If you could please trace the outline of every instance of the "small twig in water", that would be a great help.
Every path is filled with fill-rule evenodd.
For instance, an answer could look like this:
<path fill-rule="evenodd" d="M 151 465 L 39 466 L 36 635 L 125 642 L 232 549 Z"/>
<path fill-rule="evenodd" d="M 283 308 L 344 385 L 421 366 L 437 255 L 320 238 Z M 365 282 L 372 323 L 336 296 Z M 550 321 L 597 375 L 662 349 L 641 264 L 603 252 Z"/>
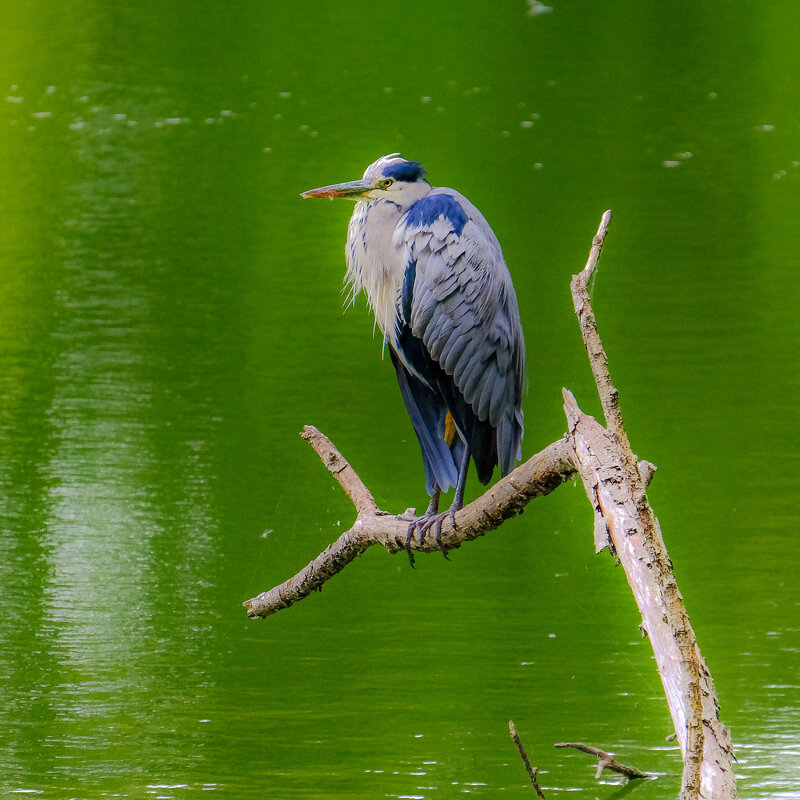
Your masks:
<path fill-rule="evenodd" d="M 509 721 L 509 728 L 511 736 L 518 749 L 535 791 L 542 800 L 546 800 L 545 796 L 540 787 L 538 781 L 538 769 L 532 765 L 522 744 L 513 721 Z"/>
<path fill-rule="evenodd" d="M 652 776 L 635 768 L 618 763 L 610 754 L 598 748 L 582 743 L 559 743 L 554 745 L 556 748 L 573 748 L 594 756 L 598 759 L 598 766 L 595 778 L 599 779 L 604 769 L 608 769 L 622 774 L 631 779 L 645 779 Z"/>

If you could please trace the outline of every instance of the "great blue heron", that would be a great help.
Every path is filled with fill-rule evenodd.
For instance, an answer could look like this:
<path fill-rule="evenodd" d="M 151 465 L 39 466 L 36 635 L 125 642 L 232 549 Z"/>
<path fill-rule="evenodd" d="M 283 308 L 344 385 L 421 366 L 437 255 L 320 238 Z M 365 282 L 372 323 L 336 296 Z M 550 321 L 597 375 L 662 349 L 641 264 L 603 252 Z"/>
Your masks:
<path fill-rule="evenodd" d="M 303 198 L 342 197 L 357 201 L 348 229 L 346 251 L 347 273 L 351 301 L 363 289 L 390 353 L 405 404 L 421 447 L 430 503 L 425 513 L 410 520 L 406 542 L 407 546 L 416 528 L 421 542 L 432 526 L 441 548 L 441 524 L 448 513 L 455 528 L 455 512 L 462 507 L 470 458 L 474 461 L 480 482 L 488 484 L 498 463 L 504 476 L 521 456 L 520 445 L 523 434 L 523 414 L 520 407 L 525 380 L 525 348 L 515 291 L 497 239 L 479 210 L 461 194 L 449 188 L 431 187 L 421 164 L 392 154 L 380 158 L 367 168 L 362 179 L 303 192 Z M 455 496 L 449 511 L 439 513 L 439 495 L 455 486 Z"/>

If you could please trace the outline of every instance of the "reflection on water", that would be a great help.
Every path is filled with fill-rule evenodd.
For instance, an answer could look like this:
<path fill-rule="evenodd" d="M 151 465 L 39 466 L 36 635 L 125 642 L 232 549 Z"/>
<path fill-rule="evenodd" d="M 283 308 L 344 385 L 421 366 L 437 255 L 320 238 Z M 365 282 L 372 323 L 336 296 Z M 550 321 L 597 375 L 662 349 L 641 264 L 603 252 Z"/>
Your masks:
<path fill-rule="evenodd" d="M 606 206 L 617 212 L 596 288 L 596 305 L 636 448 L 660 465 L 652 496 L 737 748 L 742 797 L 799 797 L 797 525 L 793 464 L 798 447 L 796 345 L 797 94 L 782 32 L 796 29 L 796 6 L 780 2 L 754 24 L 743 14 L 709 24 L 707 8 L 684 3 L 673 23 L 625 2 L 611 9 L 584 3 L 529 17 L 528 8 L 466 3 L 455 25 L 450 8 L 405 4 L 403 14 L 437 32 L 434 65 L 430 38 L 379 3 L 351 16 L 325 1 L 303 20 L 288 2 L 244 10 L 225 4 L 137 4 L 136 8 L 69 2 L 53 11 L 17 3 L 0 33 L 0 179 L 0 579 L 3 619 L 0 629 L 0 788 L 44 800 L 78 797 L 189 797 L 206 790 L 238 798 L 497 796 L 531 791 L 506 729 L 513 717 L 551 795 L 623 796 L 613 776 L 596 783 L 585 755 L 553 750 L 553 742 L 585 739 L 660 777 L 634 790 L 640 799 L 676 796 L 680 766 L 662 690 L 625 585 L 610 559 L 592 557 L 583 492 L 566 487 L 492 536 L 411 570 L 403 559 L 370 552 L 306 602 L 260 625 L 245 620 L 240 601 L 294 573 L 352 519 L 348 504 L 295 435 L 304 422 L 329 432 L 390 510 L 423 503 L 419 456 L 391 375 L 363 309 L 340 313 L 341 250 L 348 211 L 301 205 L 296 193 L 397 149 L 426 162 L 436 183 L 460 186 L 477 201 L 500 235 L 517 287 L 532 362 L 526 455 L 562 433 L 561 385 L 571 386 L 590 412 L 592 388 L 565 289 Z M 484 43 L 464 59 L 464 40 Z"/>
<path fill-rule="evenodd" d="M 41 252 L 20 264 L 4 299 L 8 320 L 23 299 L 28 315 L 2 327 L 3 401 L 0 413 L 7 444 L 0 480 L 5 501 L 6 539 L 15 557 L 4 579 L 4 605 L 13 612 L 3 633 L 5 666 L 15 678 L 5 704 L 6 727 L 14 728 L 19 741 L 3 770 L 6 780 L 26 788 L 31 764 L 40 764 L 39 782 L 86 780 L 152 767 L 152 753 L 136 768 L 148 740 L 174 754 L 177 748 L 173 716 L 201 703 L 209 683 L 207 646 L 216 614 L 203 599 L 214 586 L 217 520 L 213 507 L 218 409 L 210 395 L 194 390 L 214 368 L 214 347 L 196 348 L 211 310 L 207 302 L 192 304 L 194 294 L 213 295 L 196 284 L 174 303 L 164 290 L 182 264 L 153 235 L 161 201 L 148 158 L 129 138 L 99 128 L 70 124 L 68 137 L 53 140 L 70 162 L 59 176 L 59 193 L 33 199 L 41 215 L 25 218 L 17 236 L 41 241 Z M 175 327 L 165 335 L 161 323 L 169 305 Z M 11 579 L 25 573 L 31 582 Z M 20 663 L 20 646 L 29 654 Z"/>

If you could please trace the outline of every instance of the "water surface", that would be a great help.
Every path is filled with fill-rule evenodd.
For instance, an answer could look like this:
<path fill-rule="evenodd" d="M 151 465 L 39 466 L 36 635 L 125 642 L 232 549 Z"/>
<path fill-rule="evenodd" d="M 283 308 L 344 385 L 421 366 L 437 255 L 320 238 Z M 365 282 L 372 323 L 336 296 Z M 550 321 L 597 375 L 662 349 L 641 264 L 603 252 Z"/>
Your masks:
<path fill-rule="evenodd" d="M 3 621 L 0 625 L 0 788 L 30 798 L 191 797 L 204 790 L 233 798 L 527 796 L 531 791 L 506 727 L 513 717 L 550 796 L 616 797 L 621 789 L 613 775 L 597 783 L 586 755 L 551 748 L 558 741 L 583 739 L 662 777 L 634 790 L 640 799 L 678 796 L 680 761 L 658 676 L 622 573 L 607 555 L 592 556 L 590 511 L 581 487 L 566 485 L 493 534 L 444 558 L 422 556 L 413 572 L 404 557 L 370 551 L 311 599 L 264 622 L 247 621 L 240 602 L 294 573 L 353 521 L 349 503 L 297 434 L 309 422 L 328 433 L 368 483 L 382 507 L 394 511 L 426 503 L 417 444 L 363 302 L 343 315 L 341 289 L 347 204 L 302 203 L 300 190 L 358 176 L 376 157 L 395 150 L 426 163 L 433 183 L 454 186 L 474 200 L 498 233 L 514 277 L 527 339 L 530 377 L 524 454 L 531 455 L 562 434 L 561 386 L 570 387 L 586 411 L 600 414 L 567 289 L 606 207 L 616 212 L 593 297 L 635 451 L 660 466 L 650 492 L 736 747 L 741 796 L 800 798 L 800 613 L 797 596 L 798 321 L 799 10 L 786 0 L 769 5 L 678 2 L 660 9 L 633 2 L 563 4 L 534 17 L 523 2 L 441 4 L 146 2 L 109 5 L 87 1 L 9 7 L 0 40 L 0 575 Z"/>

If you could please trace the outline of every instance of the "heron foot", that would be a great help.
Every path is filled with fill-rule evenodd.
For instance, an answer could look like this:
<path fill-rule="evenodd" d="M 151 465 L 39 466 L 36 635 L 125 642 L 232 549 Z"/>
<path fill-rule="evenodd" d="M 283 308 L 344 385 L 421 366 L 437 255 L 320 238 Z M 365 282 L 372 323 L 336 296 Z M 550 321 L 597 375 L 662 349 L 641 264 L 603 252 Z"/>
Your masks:
<path fill-rule="evenodd" d="M 413 507 L 409 507 L 401 514 L 397 515 L 397 519 L 410 521 L 404 541 L 404 548 L 408 555 L 410 566 L 415 569 L 415 558 L 411 549 L 410 543 L 419 518 L 416 515 L 416 509 Z"/>
<path fill-rule="evenodd" d="M 457 528 L 455 517 L 456 508 L 451 508 L 444 512 L 428 512 L 411 520 L 408 527 L 405 539 L 405 547 L 411 564 L 414 568 L 415 561 L 410 544 L 416 531 L 420 544 L 424 543 L 426 534 L 433 528 L 434 540 L 445 559 L 450 560 L 447 554 L 449 549 L 444 544 L 442 540 L 442 524 L 449 515 L 453 528 Z"/>

